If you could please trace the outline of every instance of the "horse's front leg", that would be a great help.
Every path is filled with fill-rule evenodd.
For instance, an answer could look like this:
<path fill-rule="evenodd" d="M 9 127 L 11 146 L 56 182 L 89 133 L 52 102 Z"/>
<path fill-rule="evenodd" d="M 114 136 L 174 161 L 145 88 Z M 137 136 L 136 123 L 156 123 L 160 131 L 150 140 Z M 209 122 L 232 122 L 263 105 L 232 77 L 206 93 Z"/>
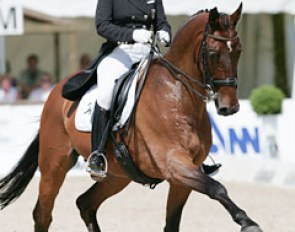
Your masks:
<path fill-rule="evenodd" d="M 179 230 L 179 226 L 181 218 L 183 208 L 192 190 L 190 188 L 183 186 L 175 185 L 170 183 L 170 187 L 168 197 L 166 211 L 166 225 L 164 229 L 165 232 L 178 232 Z"/>
<path fill-rule="evenodd" d="M 257 223 L 252 220 L 247 216 L 246 212 L 239 208 L 229 197 L 226 189 L 223 185 L 200 171 L 198 167 L 191 161 L 188 154 L 184 153 L 182 154 L 178 153 L 171 156 L 174 157 L 170 161 L 169 176 L 168 181 L 171 183 L 184 185 L 198 192 L 205 194 L 211 198 L 219 201 L 231 215 L 234 221 L 242 227 L 241 232 L 263 232 L 260 228 Z"/>

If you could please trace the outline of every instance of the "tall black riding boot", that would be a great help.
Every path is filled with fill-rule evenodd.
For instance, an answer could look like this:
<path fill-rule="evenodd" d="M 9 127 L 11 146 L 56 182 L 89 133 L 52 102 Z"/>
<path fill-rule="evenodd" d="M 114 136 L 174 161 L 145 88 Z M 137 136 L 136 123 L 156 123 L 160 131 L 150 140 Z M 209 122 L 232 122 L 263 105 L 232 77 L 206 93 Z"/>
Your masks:
<path fill-rule="evenodd" d="M 101 181 L 107 176 L 107 162 L 105 154 L 106 140 L 107 142 L 108 132 L 107 124 L 108 122 L 108 112 L 102 108 L 97 105 L 97 102 L 95 105 L 93 117 L 92 122 L 92 129 L 91 140 L 92 146 L 91 153 L 88 159 L 87 170 L 91 175 L 91 177 L 95 180 L 100 182 Z"/>

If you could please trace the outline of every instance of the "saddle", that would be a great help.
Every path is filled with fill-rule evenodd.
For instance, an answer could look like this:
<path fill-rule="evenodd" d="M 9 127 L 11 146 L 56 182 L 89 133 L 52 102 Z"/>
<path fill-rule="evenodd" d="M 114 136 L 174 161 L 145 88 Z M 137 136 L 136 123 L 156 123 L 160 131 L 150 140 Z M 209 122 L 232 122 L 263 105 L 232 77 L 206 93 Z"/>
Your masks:
<path fill-rule="evenodd" d="M 146 176 L 135 164 L 130 155 L 127 147 L 124 141 L 125 136 L 132 118 L 135 112 L 137 102 L 139 99 L 140 94 L 144 86 L 147 71 L 152 60 L 152 55 L 147 58 L 147 59 L 133 65 L 131 69 L 120 77 L 116 82 L 114 89 L 108 124 L 107 128 L 112 128 L 109 135 L 113 143 L 114 153 L 116 158 L 129 178 L 135 182 L 148 186 L 152 189 L 156 187 L 156 185 L 162 182 L 162 180 Z M 63 92 L 63 96 L 70 100 L 76 100 L 81 99 L 83 94 L 93 85 L 96 78 L 90 78 L 91 75 L 95 75 L 97 73 L 91 69 L 89 73 L 85 71 L 76 75 L 72 81 L 68 81 L 64 87 Z M 130 89 L 135 88 L 134 84 L 138 86 L 135 91 L 133 104 L 128 100 Z M 131 105 L 130 113 L 126 114 L 122 114 L 126 109 L 127 104 Z M 101 139 L 106 142 L 109 136 L 106 136 Z M 98 61 L 97 60 L 93 66 L 97 66 Z M 127 117 L 127 120 L 122 120 L 122 117 Z"/>
<path fill-rule="evenodd" d="M 128 99 L 128 95 L 131 87 L 135 78 L 136 78 L 139 73 L 140 67 L 139 68 L 139 63 L 135 63 L 129 71 L 122 75 L 116 82 L 113 93 L 112 102 L 110 110 L 110 119 L 112 120 L 113 130 L 117 130 L 123 127 L 124 125 L 113 126 L 119 122 L 125 105 Z"/>

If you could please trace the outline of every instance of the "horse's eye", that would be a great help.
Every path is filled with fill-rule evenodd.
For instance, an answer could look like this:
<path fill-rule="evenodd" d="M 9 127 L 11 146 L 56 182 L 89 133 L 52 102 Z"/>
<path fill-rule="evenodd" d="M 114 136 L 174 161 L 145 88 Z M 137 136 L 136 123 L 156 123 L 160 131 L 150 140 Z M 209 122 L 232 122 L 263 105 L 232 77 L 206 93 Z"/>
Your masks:
<path fill-rule="evenodd" d="M 218 58 L 218 57 L 217 53 L 213 51 L 209 51 L 209 57 L 211 61 L 215 61 L 216 62 Z"/>

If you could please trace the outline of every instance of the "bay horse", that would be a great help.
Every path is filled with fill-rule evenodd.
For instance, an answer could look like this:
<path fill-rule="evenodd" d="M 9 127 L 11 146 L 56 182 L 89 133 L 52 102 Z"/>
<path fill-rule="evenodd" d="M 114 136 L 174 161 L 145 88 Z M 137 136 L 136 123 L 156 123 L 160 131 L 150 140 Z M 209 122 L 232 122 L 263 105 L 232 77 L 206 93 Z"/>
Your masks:
<path fill-rule="evenodd" d="M 210 120 L 206 108 L 207 93 L 213 91 L 217 110 L 220 115 L 229 115 L 235 113 L 239 110 L 239 104 L 237 96 L 237 67 L 241 49 L 241 44 L 236 30 L 236 26 L 242 14 L 242 3 L 233 14 L 222 14 L 215 8 L 208 11 L 203 11 L 191 16 L 188 20 L 177 32 L 164 58 L 158 58 L 150 67 L 146 83 L 139 101 L 135 117 L 135 123 L 130 129 L 126 141 L 132 158 L 139 169 L 148 176 L 168 181 L 170 186 L 168 196 L 165 232 L 178 232 L 183 208 L 192 190 L 202 193 L 220 202 L 230 214 L 234 221 L 240 225 L 243 232 L 261 232 L 260 227 L 241 209 L 230 199 L 224 186 L 207 175 L 199 168 L 208 155 L 212 141 Z M 30 145 L 22 158 L 13 170 L 0 181 L 0 200 L 1 208 L 5 207 L 22 194 L 38 167 L 41 172 L 38 200 L 33 211 L 34 227 L 35 232 L 44 232 L 48 231 L 52 218 L 52 212 L 55 199 L 69 169 L 75 164 L 78 154 L 87 159 L 90 153 L 90 133 L 83 133 L 76 130 L 74 125 L 75 111 L 79 102 L 74 102 L 64 99 L 61 94 L 66 79 L 56 85 L 44 106 L 42 114 L 39 133 Z M 77 206 L 89 232 L 97 232 L 101 231 L 97 221 L 96 214 L 98 209 L 105 200 L 124 189 L 131 181 L 124 172 L 112 153 L 112 144 L 108 142 L 108 152 L 107 157 L 109 166 L 108 175 L 103 182 L 97 182 L 77 199 Z"/>

